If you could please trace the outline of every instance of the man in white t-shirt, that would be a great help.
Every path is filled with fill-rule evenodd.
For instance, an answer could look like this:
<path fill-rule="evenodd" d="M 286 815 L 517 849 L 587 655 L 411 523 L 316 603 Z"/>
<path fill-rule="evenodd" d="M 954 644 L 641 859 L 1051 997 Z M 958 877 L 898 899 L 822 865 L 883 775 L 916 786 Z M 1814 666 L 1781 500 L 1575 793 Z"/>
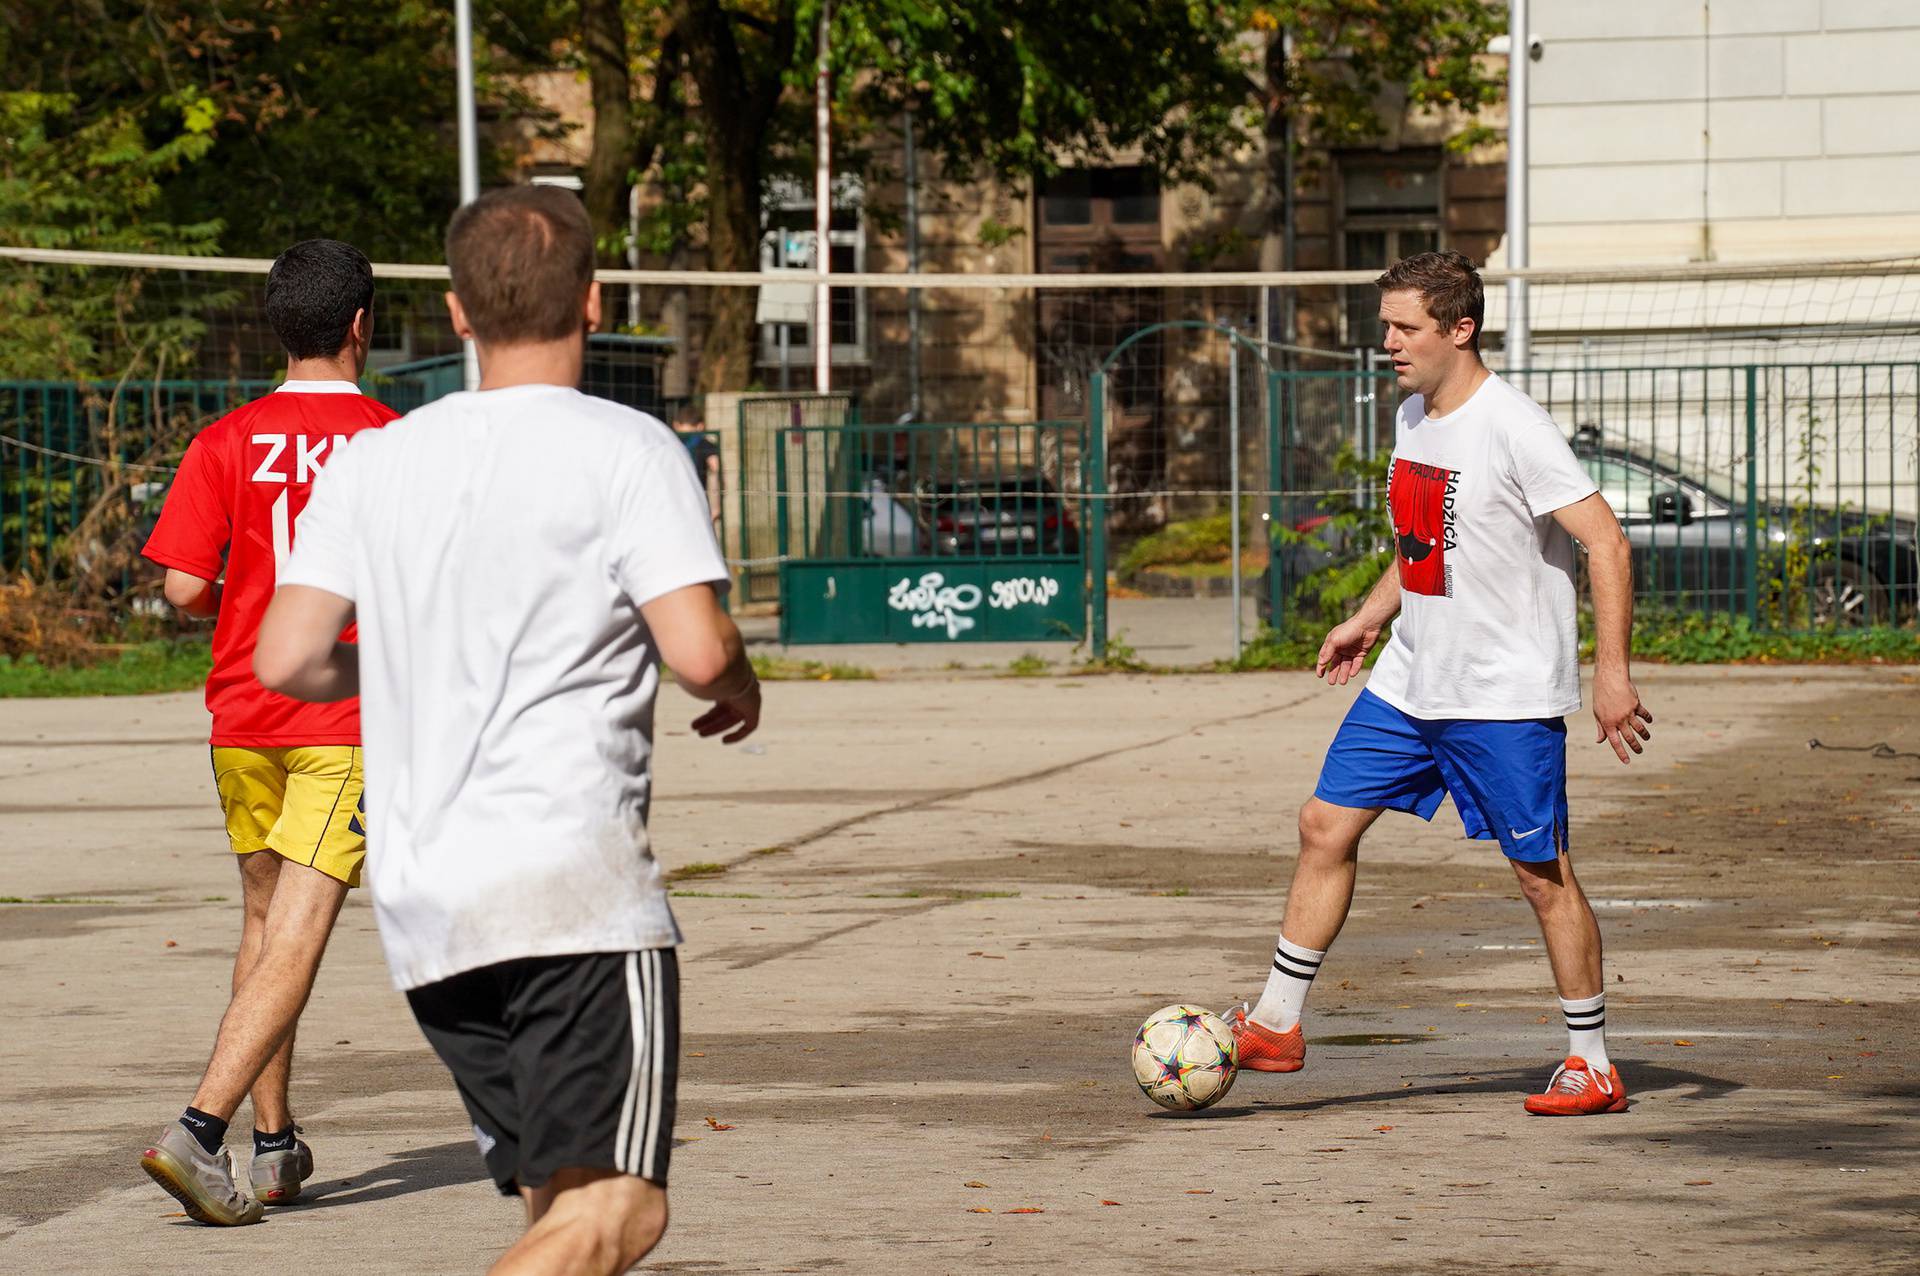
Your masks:
<path fill-rule="evenodd" d="M 1564 716 L 1580 710 L 1574 540 L 1588 551 L 1597 640 L 1594 703 L 1598 742 L 1609 742 L 1623 764 L 1641 750 L 1652 720 L 1630 679 L 1631 575 L 1629 548 L 1615 516 L 1545 410 L 1482 364 L 1477 347 L 1485 304 L 1481 280 L 1468 258 L 1451 252 L 1420 254 L 1397 263 L 1379 278 L 1384 342 L 1403 392 L 1388 488 L 1396 559 L 1354 616 L 1328 633 L 1315 671 L 1340 686 L 1356 676 L 1390 620 L 1392 636 L 1329 749 L 1316 791 L 1299 814 L 1300 853 L 1272 969 L 1258 1004 L 1233 1012 L 1243 1068 L 1290 1073 L 1305 1065 L 1300 1016 L 1308 989 L 1351 906 L 1361 836 L 1389 808 L 1431 819 L 1445 795 L 1453 798 L 1469 837 L 1498 840 L 1540 922 L 1569 1034 L 1567 1058 L 1525 1109 L 1539 1115 L 1583 1115 L 1626 1110 L 1625 1088 L 1606 1054 L 1601 936 L 1569 861 Z"/>
<path fill-rule="evenodd" d="M 444 398 L 339 452 L 314 488 L 256 647 L 255 672 L 269 688 L 309 701 L 361 695 L 371 889 L 390 971 L 466 1101 L 481 1154 L 501 1191 L 525 1198 L 529 1228 L 493 1269 L 494 1273 L 624 1272 L 655 1244 L 665 1229 L 679 1031 L 676 925 L 647 836 L 652 725 L 661 661 L 689 694 L 715 703 L 693 728 L 734 743 L 756 729 L 761 695 L 737 631 L 718 604 L 727 575 L 687 451 L 660 420 L 578 392 L 587 335 L 600 319 L 591 228 L 577 197 L 551 187 L 518 187 L 487 193 L 455 214 L 447 234 L 453 327 L 479 347 L 481 389 Z M 348 620 L 358 621 L 358 649 L 333 641 Z"/>

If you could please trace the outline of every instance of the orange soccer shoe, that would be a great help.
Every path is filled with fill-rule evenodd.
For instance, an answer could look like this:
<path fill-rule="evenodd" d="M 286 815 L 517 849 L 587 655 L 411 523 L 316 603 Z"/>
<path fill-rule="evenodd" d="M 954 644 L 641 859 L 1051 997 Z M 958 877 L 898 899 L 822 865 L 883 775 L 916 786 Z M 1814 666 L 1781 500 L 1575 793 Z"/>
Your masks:
<path fill-rule="evenodd" d="M 1244 1003 L 1233 1008 L 1228 1014 L 1228 1023 L 1237 1044 L 1239 1067 L 1256 1071 L 1289 1073 L 1301 1070 L 1304 1065 L 1304 1037 L 1300 1023 L 1284 1033 L 1262 1025 L 1248 1017 L 1247 1007 Z"/>
<path fill-rule="evenodd" d="M 1575 1116 L 1625 1112 L 1628 1107 L 1628 1100 L 1617 1070 L 1610 1065 L 1604 1073 L 1592 1070 L 1584 1059 L 1571 1055 L 1555 1071 L 1545 1091 L 1525 1099 L 1525 1110 L 1534 1115 Z"/>

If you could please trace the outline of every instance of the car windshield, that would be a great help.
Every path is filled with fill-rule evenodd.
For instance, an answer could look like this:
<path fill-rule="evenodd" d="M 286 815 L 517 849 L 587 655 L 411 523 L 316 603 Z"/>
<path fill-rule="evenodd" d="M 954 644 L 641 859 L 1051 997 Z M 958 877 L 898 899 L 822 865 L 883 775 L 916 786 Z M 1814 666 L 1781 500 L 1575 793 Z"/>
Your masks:
<path fill-rule="evenodd" d="M 1728 498 L 1694 479 L 1642 458 L 1585 451 L 1578 458 L 1619 518 L 1626 519 L 1651 517 L 1651 501 L 1661 494 L 1677 491 L 1687 495 L 1698 515 L 1725 513 L 1729 506 Z"/>

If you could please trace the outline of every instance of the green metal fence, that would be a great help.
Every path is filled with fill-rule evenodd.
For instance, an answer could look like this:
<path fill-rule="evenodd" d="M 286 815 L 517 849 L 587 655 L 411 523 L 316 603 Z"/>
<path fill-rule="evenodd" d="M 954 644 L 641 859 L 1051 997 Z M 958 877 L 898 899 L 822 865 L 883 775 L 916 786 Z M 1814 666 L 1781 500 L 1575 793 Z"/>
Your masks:
<path fill-rule="evenodd" d="M 808 426 L 782 431 L 774 453 L 783 641 L 793 643 L 1008 641 L 1077 641 L 1085 630 L 1086 574 L 1078 511 L 1086 433 L 1082 422 Z"/>
<path fill-rule="evenodd" d="M 151 519 L 180 452 L 195 429 L 236 406 L 273 388 L 267 382 L 150 381 L 108 382 L 21 381 L 0 383 L 0 571 L 7 575 L 44 570 L 53 560 L 56 549 L 114 481 L 126 487 L 137 517 Z"/>
<path fill-rule="evenodd" d="M 1636 594 L 1643 602 L 1676 609 L 1733 613 L 1772 629 L 1914 622 L 1920 587 L 1920 363 L 1834 363 L 1553 369 L 1506 374 L 1567 429 L 1577 454 L 1619 517 L 1633 548 Z M 1350 508 L 1384 498 L 1334 465 L 1342 448 L 1366 457 L 1391 450 L 1399 394 L 1390 371 L 1276 372 L 1269 385 L 1276 418 L 1271 471 L 1279 476 L 1272 510 L 1280 526 L 1309 530 L 1333 507 Z M 1316 566 L 1315 550 L 1280 549 L 1277 594 Z"/>

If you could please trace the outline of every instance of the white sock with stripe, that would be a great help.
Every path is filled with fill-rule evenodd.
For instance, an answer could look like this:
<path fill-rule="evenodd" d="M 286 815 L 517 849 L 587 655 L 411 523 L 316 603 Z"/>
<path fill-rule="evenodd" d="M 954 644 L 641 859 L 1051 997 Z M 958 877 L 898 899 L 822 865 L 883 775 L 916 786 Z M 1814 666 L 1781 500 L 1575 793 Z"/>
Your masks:
<path fill-rule="evenodd" d="M 1592 1071 L 1604 1073 L 1610 1065 L 1605 1039 L 1605 992 L 1591 997 L 1574 1000 L 1560 999 L 1569 1039 L 1568 1055 L 1585 1059 Z"/>
<path fill-rule="evenodd" d="M 1299 1022 L 1307 993 L 1325 955 L 1325 950 L 1314 950 L 1292 943 L 1282 934 L 1278 941 L 1272 967 L 1261 997 L 1248 1017 L 1264 1026 L 1283 1032 L 1291 1031 Z"/>

